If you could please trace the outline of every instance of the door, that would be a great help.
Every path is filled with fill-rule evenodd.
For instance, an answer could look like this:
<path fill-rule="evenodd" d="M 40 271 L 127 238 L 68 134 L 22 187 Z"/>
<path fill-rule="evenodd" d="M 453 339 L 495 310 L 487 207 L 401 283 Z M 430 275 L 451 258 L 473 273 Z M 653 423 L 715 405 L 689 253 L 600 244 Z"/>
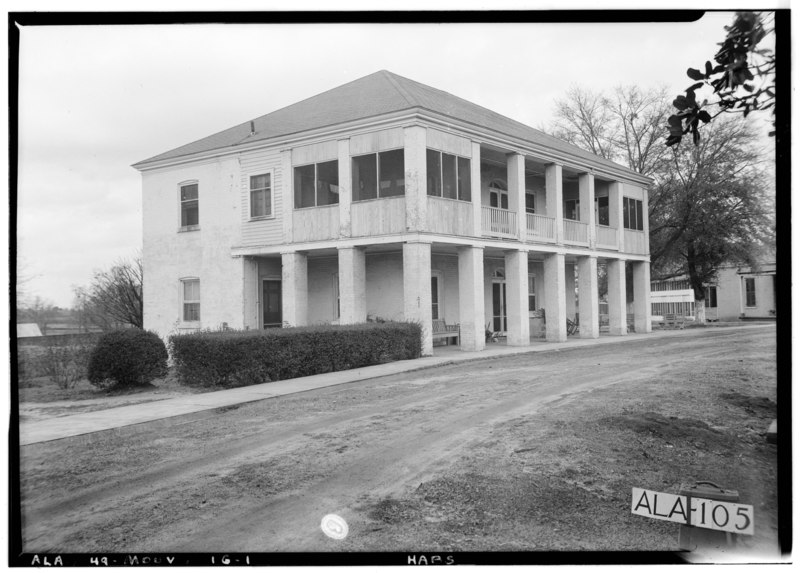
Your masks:
<path fill-rule="evenodd" d="M 282 313 L 281 280 L 264 279 L 262 285 L 263 328 L 278 327 L 282 327 Z"/>
<path fill-rule="evenodd" d="M 493 325 L 491 329 L 495 332 L 500 332 L 505 333 L 507 329 L 506 300 L 506 284 L 504 280 L 494 280 L 492 284 Z"/>

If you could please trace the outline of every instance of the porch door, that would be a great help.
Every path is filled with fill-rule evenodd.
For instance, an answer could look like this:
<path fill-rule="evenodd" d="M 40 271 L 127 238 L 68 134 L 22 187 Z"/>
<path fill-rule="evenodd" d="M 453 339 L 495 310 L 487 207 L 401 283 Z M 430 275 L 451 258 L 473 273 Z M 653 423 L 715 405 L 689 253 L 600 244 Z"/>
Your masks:
<path fill-rule="evenodd" d="M 262 283 L 263 328 L 278 327 L 282 327 L 282 309 L 281 286 L 281 280 L 276 280 L 264 279 Z"/>
<path fill-rule="evenodd" d="M 505 333 L 507 329 L 506 298 L 506 281 L 494 279 L 492 283 L 493 324 L 492 329 L 495 332 L 500 332 Z"/>

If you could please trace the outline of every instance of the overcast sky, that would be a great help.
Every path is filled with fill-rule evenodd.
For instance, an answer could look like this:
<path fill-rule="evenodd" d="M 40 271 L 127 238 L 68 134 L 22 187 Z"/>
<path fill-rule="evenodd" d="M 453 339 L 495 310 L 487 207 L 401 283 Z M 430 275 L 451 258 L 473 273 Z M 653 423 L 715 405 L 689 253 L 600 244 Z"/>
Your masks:
<path fill-rule="evenodd" d="M 117 258 L 134 256 L 142 242 L 141 181 L 133 163 L 383 69 L 452 93 L 537 128 L 551 121 L 555 102 L 574 84 L 600 91 L 634 83 L 642 88 L 665 86 L 676 95 L 691 84 L 684 71 L 689 67 L 699 67 L 714 54 L 733 13 L 710 13 L 695 23 L 404 25 L 217 25 L 25 27 L 21 31 L 19 94 L 19 165 L 17 249 L 24 263 L 23 275 L 32 277 L 26 290 L 67 308 L 72 304 L 72 285 L 87 285 L 94 269 L 108 268 Z"/>

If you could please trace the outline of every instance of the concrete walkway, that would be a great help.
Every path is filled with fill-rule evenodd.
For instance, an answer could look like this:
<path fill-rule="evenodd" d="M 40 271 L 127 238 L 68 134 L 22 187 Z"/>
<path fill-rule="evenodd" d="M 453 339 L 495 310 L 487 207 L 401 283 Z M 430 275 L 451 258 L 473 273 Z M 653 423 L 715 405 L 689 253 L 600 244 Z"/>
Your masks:
<path fill-rule="evenodd" d="M 434 349 L 434 356 L 395 362 L 339 372 L 329 373 L 201 394 L 190 394 L 179 397 L 59 417 L 38 421 L 21 423 L 19 429 L 20 445 L 24 446 L 69 438 L 75 438 L 89 442 L 98 438 L 100 432 L 111 431 L 127 434 L 141 430 L 152 429 L 154 424 L 164 426 L 191 421 L 215 415 L 216 410 L 280 396 L 446 365 L 538 352 L 552 352 L 584 347 L 663 338 L 700 336 L 715 331 L 711 328 L 662 331 L 658 330 L 648 334 L 629 334 L 625 336 L 601 335 L 600 339 L 587 339 L 571 338 L 565 343 L 549 343 L 537 340 L 531 342 L 531 346 L 516 347 L 490 343 L 482 352 L 462 352 L 456 347 L 438 347 Z M 774 324 L 724 327 L 720 331 L 739 331 L 749 329 L 774 328 Z"/>

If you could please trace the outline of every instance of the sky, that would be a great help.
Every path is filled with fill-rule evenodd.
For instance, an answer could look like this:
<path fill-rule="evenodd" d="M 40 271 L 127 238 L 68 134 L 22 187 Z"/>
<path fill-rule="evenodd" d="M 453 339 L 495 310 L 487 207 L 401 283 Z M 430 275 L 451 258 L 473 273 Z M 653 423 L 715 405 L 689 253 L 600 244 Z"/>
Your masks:
<path fill-rule="evenodd" d="M 61 26 L 23 27 L 20 34 L 17 249 L 25 290 L 64 308 L 73 304 L 73 286 L 89 284 L 94 270 L 109 268 L 117 260 L 134 256 L 142 244 L 141 176 L 131 164 L 278 109 L 382 69 L 446 91 L 534 127 L 550 124 L 556 101 L 575 85 L 602 91 L 633 83 L 643 89 L 664 86 L 675 96 L 691 84 L 685 70 L 711 60 L 734 14 L 718 11 L 692 23 L 550 24 L 339 24 L 103 26 Z"/>

